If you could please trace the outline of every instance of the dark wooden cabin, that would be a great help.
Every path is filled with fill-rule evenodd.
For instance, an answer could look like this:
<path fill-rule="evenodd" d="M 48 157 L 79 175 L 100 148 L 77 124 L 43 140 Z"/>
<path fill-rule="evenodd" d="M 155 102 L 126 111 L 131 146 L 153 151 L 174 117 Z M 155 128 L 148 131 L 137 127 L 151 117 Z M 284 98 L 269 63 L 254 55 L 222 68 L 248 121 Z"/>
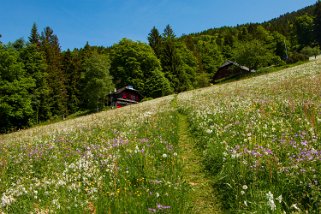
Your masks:
<path fill-rule="evenodd" d="M 110 105 L 118 108 L 132 104 L 135 104 L 139 102 L 143 99 L 143 97 L 138 90 L 134 89 L 133 86 L 129 86 L 131 85 L 124 87 L 110 94 L 109 95 L 109 103 Z"/>
<path fill-rule="evenodd" d="M 213 78 L 213 83 L 216 83 L 225 80 L 241 76 L 249 73 L 254 72 L 254 70 L 252 71 L 247 67 L 238 64 L 238 63 L 231 61 L 227 61 L 220 67 L 219 67 Z"/>

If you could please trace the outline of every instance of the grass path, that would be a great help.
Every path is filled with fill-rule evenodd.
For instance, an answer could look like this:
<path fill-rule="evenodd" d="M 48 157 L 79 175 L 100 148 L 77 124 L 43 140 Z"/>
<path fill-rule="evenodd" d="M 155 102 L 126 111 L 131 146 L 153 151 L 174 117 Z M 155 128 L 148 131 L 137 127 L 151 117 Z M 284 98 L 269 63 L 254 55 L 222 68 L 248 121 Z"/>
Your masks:
<path fill-rule="evenodd" d="M 179 144 L 181 151 L 181 159 L 183 163 L 183 174 L 184 178 L 189 185 L 191 185 L 192 189 L 190 192 L 189 196 L 191 203 L 191 213 L 204 214 L 224 213 L 220 210 L 220 206 L 217 198 L 216 198 L 209 178 L 207 178 L 202 167 L 200 150 L 198 151 L 190 134 L 188 130 L 189 126 L 187 116 L 180 114 L 179 117 Z"/>

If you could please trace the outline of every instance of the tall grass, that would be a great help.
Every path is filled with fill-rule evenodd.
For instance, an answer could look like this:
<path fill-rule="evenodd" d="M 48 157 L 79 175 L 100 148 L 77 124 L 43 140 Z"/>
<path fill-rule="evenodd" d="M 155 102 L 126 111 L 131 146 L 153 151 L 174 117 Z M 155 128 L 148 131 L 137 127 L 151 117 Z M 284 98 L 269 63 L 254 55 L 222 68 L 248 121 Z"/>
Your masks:
<path fill-rule="evenodd" d="M 190 213 L 190 203 L 186 194 L 190 188 L 182 178 L 178 130 L 178 109 L 188 115 L 191 130 L 203 155 L 203 163 L 212 177 L 225 209 L 235 213 L 266 213 L 303 212 L 320 213 L 321 185 L 321 89 L 321 61 L 316 61 L 261 76 L 179 94 L 177 101 L 173 102 L 175 96 L 170 96 L 119 109 L 108 111 L 5 135 L 0 135 L 0 213 Z"/>
<path fill-rule="evenodd" d="M 215 186 L 218 190 L 225 208 L 236 213 L 262 213 L 303 212 L 320 213 L 321 209 L 321 109 L 321 63 L 319 61 L 298 66 L 279 72 L 205 89 L 179 95 L 179 106 L 189 115 L 192 131 L 198 143 L 199 148 L 203 150 L 204 158 L 203 162 L 215 181 Z"/>
<path fill-rule="evenodd" d="M 177 131 L 177 112 L 170 106 L 171 96 L 160 100 L 155 100 L 147 104 L 132 106 L 80 118 L 73 120 L 36 128 L 8 135 L 1 136 L 0 151 L 0 193 L 1 201 L 0 212 L 7 213 L 185 213 L 187 208 L 185 196 L 188 189 L 181 178 L 181 170 L 177 145 L 178 141 Z"/>

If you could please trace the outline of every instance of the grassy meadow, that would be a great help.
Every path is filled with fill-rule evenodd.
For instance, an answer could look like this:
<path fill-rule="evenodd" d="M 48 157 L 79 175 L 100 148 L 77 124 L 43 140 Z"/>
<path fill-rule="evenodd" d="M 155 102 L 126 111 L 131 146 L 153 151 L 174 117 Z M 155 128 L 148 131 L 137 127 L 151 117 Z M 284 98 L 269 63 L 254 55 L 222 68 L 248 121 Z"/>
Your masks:
<path fill-rule="evenodd" d="M 203 153 L 203 164 L 213 179 L 215 188 L 218 192 L 225 208 L 233 213 L 289 213 L 296 212 L 321 213 L 321 207 L 321 86 L 321 61 L 319 60 L 281 71 L 244 80 L 179 94 L 180 110 L 188 115 L 191 131 L 195 138 L 198 147 Z"/>
<path fill-rule="evenodd" d="M 188 121 L 188 130 L 198 151 L 202 154 L 201 161 L 225 212 L 234 213 L 290 213 L 299 212 L 320 213 L 321 207 L 321 73 L 321 61 L 318 60 L 280 71 L 239 81 L 222 84 L 149 101 L 119 109 L 111 110 L 49 125 L 34 128 L 0 136 L 0 213 L 191 213 L 193 205 L 190 195 L 193 190 L 183 169 L 186 162 L 182 161 L 180 145 L 185 145 L 181 142 L 179 116 L 184 114 Z"/>

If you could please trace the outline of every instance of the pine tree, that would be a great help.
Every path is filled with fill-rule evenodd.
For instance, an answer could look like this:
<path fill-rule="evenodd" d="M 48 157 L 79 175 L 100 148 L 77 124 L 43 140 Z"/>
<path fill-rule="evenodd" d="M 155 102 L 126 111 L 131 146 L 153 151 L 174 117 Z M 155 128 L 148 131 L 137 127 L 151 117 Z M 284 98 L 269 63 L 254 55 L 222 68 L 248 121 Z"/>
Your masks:
<path fill-rule="evenodd" d="M 192 89 L 195 85 L 196 71 L 197 63 L 195 58 L 191 52 L 187 49 L 186 45 L 177 41 L 173 30 L 170 25 L 167 25 L 164 30 L 163 35 L 161 59 L 162 68 L 166 78 L 170 81 L 171 85 L 175 92 L 179 92 Z"/>
<path fill-rule="evenodd" d="M 315 7 L 314 16 L 315 16 L 314 19 L 314 32 L 316 41 L 321 48 L 321 1 L 319 0 L 318 0 Z"/>
<path fill-rule="evenodd" d="M 154 26 L 148 36 L 149 45 L 151 46 L 154 51 L 155 54 L 159 59 L 161 54 L 162 38 L 157 28 Z"/>
<path fill-rule="evenodd" d="M 175 35 L 173 30 L 171 26 L 169 25 L 167 25 L 164 30 L 163 35 L 163 37 L 165 40 L 169 39 L 167 40 L 172 40 L 176 38 L 176 35 Z"/>
<path fill-rule="evenodd" d="M 51 99 L 50 102 L 51 111 L 54 116 L 60 116 L 64 117 L 67 113 L 67 102 L 68 98 L 67 97 L 66 82 L 66 78 L 65 74 L 62 69 L 61 58 L 62 60 L 61 53 L 58 38 L 53 32 L 53 31 L 50 27 L 46 27 L 41 36 L 41 48 L 43 51 L 46 59 L 47 65 L 47 74 L 48 72 L 47 80 L 49 87 L 49 94 Z"/>
<path fill-rule="evenodd" d="M 62 62 L 64 73 L 66 74 L 67 82 L 66 87 L 68 95 L 68 109 L 70 113 L 74 113 L 75 112 L 79 109 L 80 101 L 80 84 L 80 75 L 81 63 L 79 57 L 79 52 L 75 50 L 75 51 L 71 52 L 69 49 L 64 53 L 63 58 L 63 62 Z"/>
<path fill-rule="evenodd" d="M 29 38 L 29 42 L 32 44 L 34 44 L 39 45 L 40 41 L 40 37 L 38 31 L 36 23 L 34 23 L 32 27 L 30 36 L 27 38 Z"/>
<path fill-rule="evenodd" d="M 40 121 L 44 121 L 49 119 L 51 115 L 49 103 L 49 89 L 47 81 L 47 66 L 45 58 L 42 53 L 39 49 L 36 44 L 28 44 L 27 47 L 22 50 L 20 54 L 20 59 L 23 63 L 27 74 L 35 80 L 36 87 L 31 90 L 32 98 L 32 106 L 35 112 L 34 118 L 33 119 L 33 123 L 39 123 Z"/>

